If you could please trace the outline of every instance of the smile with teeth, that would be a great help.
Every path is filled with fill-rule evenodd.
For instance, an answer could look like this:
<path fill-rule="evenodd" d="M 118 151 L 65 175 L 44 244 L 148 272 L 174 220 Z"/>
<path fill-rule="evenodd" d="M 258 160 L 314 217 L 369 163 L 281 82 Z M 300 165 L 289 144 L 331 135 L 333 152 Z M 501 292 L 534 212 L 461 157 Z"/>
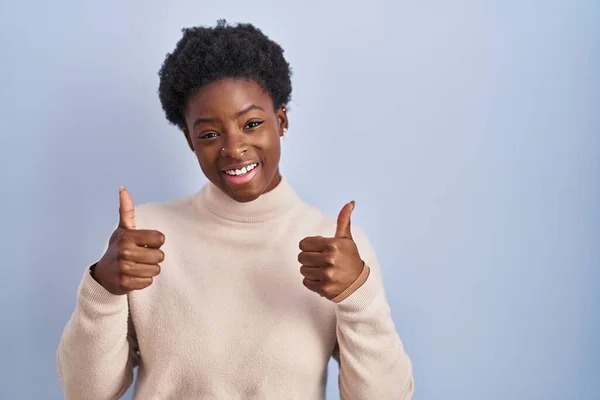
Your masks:
<path fill-rule="evenodd" d="M 242 176 L 246 174 L 251 171 L 258 166 L 258 163 L 252 163 L 254 164 L 247 165 L 240 169 L 238 169 L 224 170 L 225 174 L 232 176 Z"/>

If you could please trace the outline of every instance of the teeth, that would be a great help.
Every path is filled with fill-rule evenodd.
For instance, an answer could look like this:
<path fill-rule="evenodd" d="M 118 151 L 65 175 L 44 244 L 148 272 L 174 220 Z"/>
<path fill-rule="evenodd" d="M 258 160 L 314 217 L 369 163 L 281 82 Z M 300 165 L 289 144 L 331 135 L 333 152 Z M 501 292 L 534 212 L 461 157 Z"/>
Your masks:
<path fill-rule="evenodd" d="M 249 172 L 258 166 L 258 165 L 259 164 L 255 163 L 244 167 L 240 169 L 230 170 L 226 170 L 225 173 L 231 176 L 238 176 L 243 175 Z"/>

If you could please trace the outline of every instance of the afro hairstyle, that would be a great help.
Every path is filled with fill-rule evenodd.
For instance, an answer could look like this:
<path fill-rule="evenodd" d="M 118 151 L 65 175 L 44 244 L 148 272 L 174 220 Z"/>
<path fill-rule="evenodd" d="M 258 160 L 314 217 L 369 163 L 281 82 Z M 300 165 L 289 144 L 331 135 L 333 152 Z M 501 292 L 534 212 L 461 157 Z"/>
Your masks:
<path fill-rule="evenodd" d="M 188 100 L 204 86 L 210 83 L 225 79 L 241 79 L 255 81 L 270 95 L 275 109 L 287 105 L 291 98 L 291 68 L 283 56 L 284 51 L 280 45 L 270 39 L 252 24 L 243 23 L 232 26 L 220 19 L 215 27 L 194 27 L 182 29 L 183 36 L 178 42 L 173 52 L 168 54 L 158 73 L 160 80 L 158 93 L 160 101 L 168 121 L 183 130 L 185 129 L 185 109 Z"/>

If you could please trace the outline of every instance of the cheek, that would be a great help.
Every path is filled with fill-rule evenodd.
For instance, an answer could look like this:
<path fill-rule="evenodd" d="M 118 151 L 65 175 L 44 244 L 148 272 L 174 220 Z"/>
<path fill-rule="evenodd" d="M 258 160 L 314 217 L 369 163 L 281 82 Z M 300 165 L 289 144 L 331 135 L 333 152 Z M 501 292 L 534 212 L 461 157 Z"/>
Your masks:
<path fill-rule="evenodd" d="M 201 168 L 205 173 L 210 173 L 212 167 L 215 163 L 215 158 L 210 151 L 204 148 L 200 148 L 197 144 L 194 148 L 194 152 Z"/>
<path fill-rule="evenodd" d="M 261 138 L 261 142 L 260 146 L 261 146 L 263 150 L 271 156 L 273 155 L 277 155 L 280 153 L 281 141 L 280 137 L 276 130 L 271 130 L 265 135 Z"/>
<path fill-rule="evenodd" d="M 279 162 L 281 150 L 281 146 L 279 137 L 280 136 L 276 135 L 264 143 L 263 151 L 267 160 L 271 166 L 276 166 Z"/>

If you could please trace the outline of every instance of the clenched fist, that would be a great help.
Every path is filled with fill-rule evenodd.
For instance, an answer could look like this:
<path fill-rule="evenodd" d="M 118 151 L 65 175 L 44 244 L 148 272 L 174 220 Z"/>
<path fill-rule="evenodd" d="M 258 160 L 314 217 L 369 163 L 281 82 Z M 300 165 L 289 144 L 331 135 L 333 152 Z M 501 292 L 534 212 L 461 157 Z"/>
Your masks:
<path fill-rule="evenodd" d="M 134 290 L 144 289 L 153 283 L 153 278 L 160 273 L 160 264 L 164 259 L 164 254 L 159 248 L 164 244 L 165 238 L 161 232 L 154 230 L 137 230 L 135 220 L 135 208 L 130 194 L 124 187 L 120 191 L 119 225 L 111 236 L 106 252 L 92 270 L 92 277 L 108 291 L 115 295 L 122 295 Z"/>
<path fill-rule="evenodd" d="M 319 237 L 308 237 L 302 240 L 299 245 L 301 251 L 298 256 L 298 260 L 301 264 L 300 271 L 304 277 L 303 284 L 310 290 L 330 300 L 334 299 L 352 285 L 360 275 L 364 267 L 364 263 L 360 256 L 358 249 L 352 237 L 350 217 L 355 205 L 351 202 L 345 205 L 338 216 L 335 237 L 331 238 Z"/>

